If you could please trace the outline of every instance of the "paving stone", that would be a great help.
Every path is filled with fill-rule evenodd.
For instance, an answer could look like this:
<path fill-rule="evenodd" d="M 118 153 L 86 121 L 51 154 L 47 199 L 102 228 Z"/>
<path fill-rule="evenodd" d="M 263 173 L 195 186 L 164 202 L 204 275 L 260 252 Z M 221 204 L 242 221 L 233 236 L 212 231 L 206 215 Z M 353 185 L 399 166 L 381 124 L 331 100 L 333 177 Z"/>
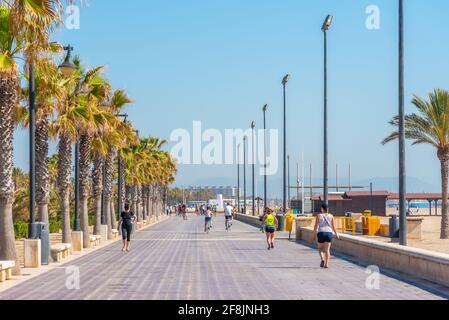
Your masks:
<path fill-rule="evenodd" d="M 443 293 L 405 278 L 382 274 L 380 280 L 380 290 L 368 290 L 365 285 L 367 276 L 364 268 L 343 259 L 333 258 L 330 270 L 319 269 L 319 258 L 316 250 L 285 240 L 285 235 L 277 242 L 275 250 L 267 251 L 263 233 L 252 227 L 236 221 L 231 232 L 224 231 L 224 218 L 218 217 L 210 234 L 204 234 L 204 222 L 202 217 L 191 216 L 187 222 L 175 217 L 135 234 L 130 253 L 121 253 L 121 245 L 116 243 L 21 284 L 0 294 L 0 299 L 35 300 L 114 300 L 118 299 L 143 300 L 214 300 L 248 300 L 285 299 L 294 300 L 315 299 L 358 300 L 399 299 L 404 300 L 439 299 L 448 298 Z M 80 286 L 78 290 L 65 286 L 72 275 L 67 273 L 74 267 L 79 268 Z"/>

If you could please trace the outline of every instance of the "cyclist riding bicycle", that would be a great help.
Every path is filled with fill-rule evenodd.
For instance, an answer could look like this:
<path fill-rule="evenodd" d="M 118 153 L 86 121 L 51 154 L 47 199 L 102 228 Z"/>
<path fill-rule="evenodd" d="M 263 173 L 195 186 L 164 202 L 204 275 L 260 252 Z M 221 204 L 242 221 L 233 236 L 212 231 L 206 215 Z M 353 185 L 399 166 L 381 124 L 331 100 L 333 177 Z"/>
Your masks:
<path fill-rule="evenodd" d="M 228 203 L 227 204 L 224 211 L 225 219 L 225 227 L 228 232 L 229 230 L 232 225 L 233 216 L 234 208 L 230 205 L 232 204 Z"/>

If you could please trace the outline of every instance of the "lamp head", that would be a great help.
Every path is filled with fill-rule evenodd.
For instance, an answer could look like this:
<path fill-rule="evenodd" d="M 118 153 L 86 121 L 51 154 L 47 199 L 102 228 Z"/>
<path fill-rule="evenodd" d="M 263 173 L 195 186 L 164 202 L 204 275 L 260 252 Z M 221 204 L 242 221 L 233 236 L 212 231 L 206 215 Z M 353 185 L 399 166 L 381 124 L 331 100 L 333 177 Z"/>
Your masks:
<path fill-rule="evenodd" d="M 326 17 L 324 22 L 323 23 L 322 27 L 322 31 L 325 32 L 331 27 L 333 19 L 333 16 L 331 15 L 327 15 L 327 17 Z"/>
<path fill-rule="evenodd" d="M 59 68 L 64 75 L 68 77 L 72 76 L 76 70 L 77 69 L 76 65 L 72 62 L 71 57 L 71 52 L 73 49 L 74 48 L 69 45 L 69 46 L 63 48 L 68 52 L 64 61 L 59 67 Z"/>
<path fill-rule="evenodd" d="M 263 108 L 263 112 L 266 112 L 268 109 L 268 104 L 265 104 Z"/>
<path fill-rule="evenodd" d="M 283 78 L 282 83 L 284 86 L 287 84 L 290 79 L 290 75 L 288 74 Z"/>
<path fill-rule="evenodd" d="M 253 120 L 251 124 L 251 129 L 254 129 L 256 126 L 255 122 Z"/>

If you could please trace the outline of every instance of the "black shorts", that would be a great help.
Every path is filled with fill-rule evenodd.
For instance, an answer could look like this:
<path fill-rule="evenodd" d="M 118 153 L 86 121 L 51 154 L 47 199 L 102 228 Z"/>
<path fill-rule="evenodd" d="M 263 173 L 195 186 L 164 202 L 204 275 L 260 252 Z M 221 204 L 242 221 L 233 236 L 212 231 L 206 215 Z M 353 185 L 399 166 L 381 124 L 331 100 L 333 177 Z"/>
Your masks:
<path fill-rule="evenodd" d="M 226 220 L 230 220 L 234 217 L 230 216 L 225 216 L 225 217 Z"/>
<path fill-rule="evenodd" d="M 327 243 L 332 243 L 334 235 L 330 232 L 321 232 L 317 234 L 318 238 L 318 243 L 322 244 Z"/>
<path fill-rule="evenodd" d="M 265 226 L 265 232 L 269 234 L 271 234 L 275 233 L 276 229 L 275 231 L 275 227 L 271 226 Z"/>
<path fill-rule="evenodd" d="M 124 223 L 123 222 L 121 229 L 122 227 L 122 236 L 123 240 L 127 240 L 129 242 L 131 241 L 131 237 L 133 226 L 132 224 Z"/>

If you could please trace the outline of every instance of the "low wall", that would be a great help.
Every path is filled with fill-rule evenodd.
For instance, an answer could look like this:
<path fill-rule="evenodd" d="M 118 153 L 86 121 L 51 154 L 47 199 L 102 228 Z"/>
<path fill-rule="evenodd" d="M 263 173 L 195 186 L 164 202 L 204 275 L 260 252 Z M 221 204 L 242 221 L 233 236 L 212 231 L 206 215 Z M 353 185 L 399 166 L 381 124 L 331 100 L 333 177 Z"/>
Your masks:
<path fill-rule="evenodd" d="M 258 228 L 261 226 L 261 223 L 258 216 L 245 215 L 237 213 L 235 218 L 237 220 L 245 223 Z"/>
<path fill-rule="evenodd" d="M 447 286 L 449 286 L 449 255 L 410 247 L 402 247 L 398 245 L 389 243 L 385 243 L 359 237 L 342 234 L 340 240 L 335 240 L 333 246 L 333 250 L 353 258 L 363 264 L 370 265 L 375 265 L 382 269 L 383 268 L 399 272 Z M 316 247 L 316 239 L 312 228 L 308 227 L 304 228 L 297 228 L 296 238 L 300 241 L 312 246 Z"/>

